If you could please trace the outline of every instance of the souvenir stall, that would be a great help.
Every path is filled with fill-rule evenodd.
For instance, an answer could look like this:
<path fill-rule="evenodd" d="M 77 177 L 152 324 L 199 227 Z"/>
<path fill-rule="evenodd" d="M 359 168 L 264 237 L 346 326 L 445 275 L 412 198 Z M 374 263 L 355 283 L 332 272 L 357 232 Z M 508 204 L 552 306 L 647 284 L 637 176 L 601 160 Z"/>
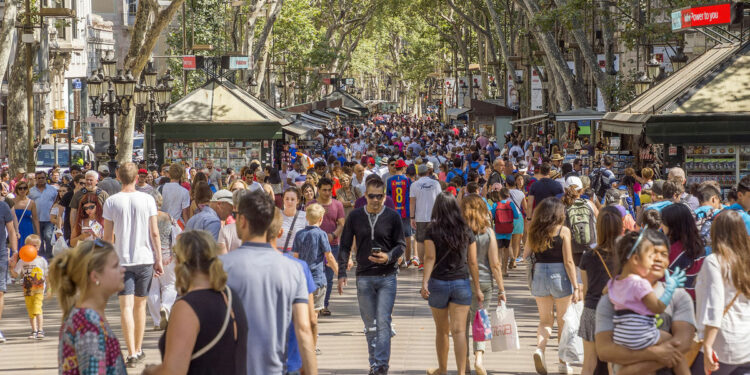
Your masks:
<path fill-rule="evenodd" d="M 212 160 L 215 166 L 221 169 L 232 168 L 237 171 L 255 159 L 264 164 L 274 164 L 275 142 L 282 138 L 282 127 L 290 122 L 283 114 L 259 100 L 237 86 L 224 79 L 211 79 L 204 85 L 170 106 L 167 111 L 167 121 L 154 127 L 155 143 L 159 160 L 170 163 L 187 162 L 197 168 L 202 168 L 207 160 Z"/>

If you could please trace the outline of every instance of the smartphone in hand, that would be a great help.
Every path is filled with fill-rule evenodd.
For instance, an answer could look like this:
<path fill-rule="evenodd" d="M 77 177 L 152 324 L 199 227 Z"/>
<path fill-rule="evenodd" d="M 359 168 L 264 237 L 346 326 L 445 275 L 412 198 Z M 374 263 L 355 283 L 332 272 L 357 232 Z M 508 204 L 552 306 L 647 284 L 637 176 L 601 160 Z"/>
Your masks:
<path fill-rule="evenodd" d="M 373 255 L 378 254 L 382 252 L 382 248 L 378 247 L 373 247 L 371 250 L 371 255 Z"/>

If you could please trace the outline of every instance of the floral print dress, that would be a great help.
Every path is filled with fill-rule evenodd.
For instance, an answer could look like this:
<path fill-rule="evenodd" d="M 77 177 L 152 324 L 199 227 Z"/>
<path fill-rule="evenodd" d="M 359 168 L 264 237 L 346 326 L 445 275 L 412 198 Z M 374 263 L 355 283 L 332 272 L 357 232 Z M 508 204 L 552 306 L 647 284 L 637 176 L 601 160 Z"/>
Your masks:
<path fill-rule="evenodd" d="M 58 353 L 59 373 L 65 375 L 93 375 L 97 374 L 112 375 L 127 374 L 119 343 L 107 322 L 95 310 L 84 308 L 73 308 L 69 316 L 61 328 Z"/>

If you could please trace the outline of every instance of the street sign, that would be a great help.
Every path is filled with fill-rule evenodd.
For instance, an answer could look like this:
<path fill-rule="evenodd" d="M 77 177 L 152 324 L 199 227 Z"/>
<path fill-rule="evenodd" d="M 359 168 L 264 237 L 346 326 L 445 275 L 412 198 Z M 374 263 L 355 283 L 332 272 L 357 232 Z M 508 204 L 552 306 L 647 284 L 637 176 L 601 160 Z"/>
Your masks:
<path fill-rule="evenodd" d="M 730 24 L 735 17 L 733 17 L 737 7 L 730 3 L 719 4 L 685 8 L 675 10 L 671 13 L 672 31 L 680 31 L 698 27 L 714 26 Z M 740 16 L 742 13 L 742 7 L 739 6 Z"/>
<path fill-rule="evenodd" d="M 188 55 L 190 56 L 183 56 L 183 70 L 196 70 L 196 56 L 192 55 Z"/>
<path fill-rule="evenodd" d="M 72 86 L 73 90 L 81 90 L 82 88 L 82 83 L 80 79 L 74 79 L 72 82 Z"/>
<path fill-rule="evenodd" d="M 229 59 L 229 69 L 232 70 L 248 69 L 249 67 L 249 57 L 247 56 L 230 56 Z"/>
<path fill-rule="evenodd" d="M 345 80 L 345 84 L 348 86 L 353 86 L 354 84 L 354 78 L 346 78 Z"/>
<path fill-rule="evenodd" d="M 52 129 L 48 131 L 48 134 L 67 134 L 68 129 Z"/>
<path fill-rule="evenodd" d="M 90 130 L 92 130 L 94 142 L 109 142 L 109 128 L 107 127 L 94 127 Z"/>

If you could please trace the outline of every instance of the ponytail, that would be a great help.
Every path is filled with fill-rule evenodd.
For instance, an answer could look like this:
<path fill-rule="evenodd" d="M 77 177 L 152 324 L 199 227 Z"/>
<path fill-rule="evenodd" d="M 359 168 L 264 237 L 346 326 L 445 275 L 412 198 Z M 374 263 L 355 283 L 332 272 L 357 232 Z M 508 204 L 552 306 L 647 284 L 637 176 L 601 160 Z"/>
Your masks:
<path fill-rule="evenodd" d="M 190 230 L 182 233 L 178 238 L 176 243 L 173 248 L 176 260 L 175 273 L 175 286 L 178 292 L 183 295 L 187 293 L 191 285 L 191 280 L 196 272 L 206 274 L 209 278 L 211 288 L 217 291 L 222 291 L 226 285 L 227 275 L 223 268 L 223 264 L 217 256 L 217 245 L 214 239 L 208 232 L 200 230 Z"/>
<path fill-rule="evenodd" d="M 63 313 L 63 321 L 66 320 L 73 307 L 80 297 L 86 295 L 91 272 L 103 270 L 111 252 L 114 252 L 114 248 L 109 242 L 98 241 L 80 241 L 78 246 L 55 257 L 49 267 L 48 280 L 53 291 L 57 294 Z"/>

